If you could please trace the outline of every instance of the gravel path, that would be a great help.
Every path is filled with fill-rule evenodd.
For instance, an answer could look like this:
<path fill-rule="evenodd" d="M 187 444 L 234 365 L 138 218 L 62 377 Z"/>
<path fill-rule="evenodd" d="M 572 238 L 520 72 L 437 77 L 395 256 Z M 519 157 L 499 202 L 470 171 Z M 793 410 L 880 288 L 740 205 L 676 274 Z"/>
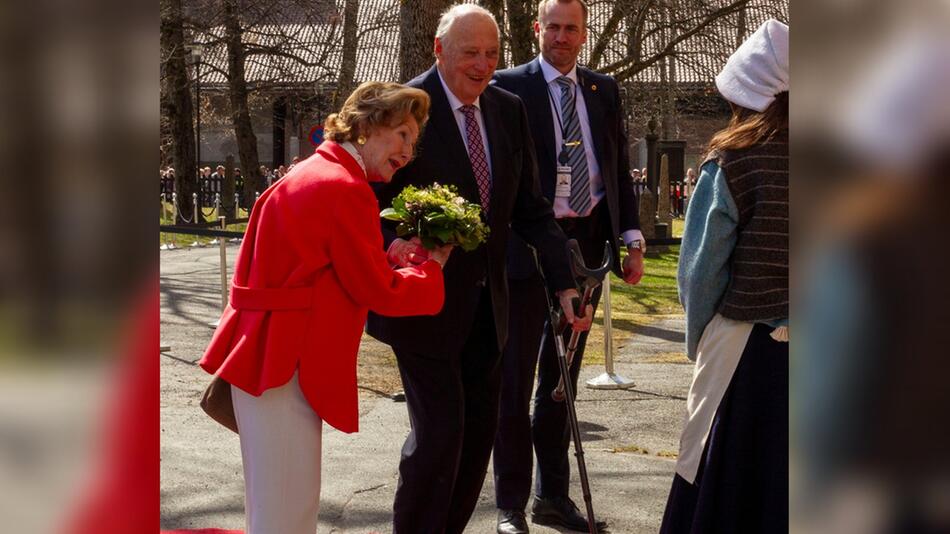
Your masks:
<path fill-rule="evenodd" d="M 161 355 L 161 400 L 162 528 L 243 528 L 243 485 L 238 438 L 206 417 L 197 404 L 209 377 L 195 365 L 211 336 L 221 308 L 219 254 L 217 247 L 165 251 L 161 252 L 162 342 L 171 349 Z M 648 324 L 636 324 L 636 333 L 628 339 L 617 339 L 616 372 L 636 382 L 632 389 L 607 391 L 580 388 L 577 405 L 597 519 L 607 519 L 614 533 L 652 533 L 658 530 L 672 476 L 684 406 L 693 367 L 683 356 L 683 316 L 652 316 Z M 324 427 L 323 482 L 319 532 L 359 533 L 391 531 L 391 501 L 395 492 L 399 451 L 409 428 L 405 404 L 394 402 L 386 395 L 399 387 L 389 348 L 365 337 L 361 351 L 361 432 L 349 435 Z M 495 517 L 492 476 L 490 467 L 478 506 L 466 532 L 493 533 Z M 581 381 L 602 374 L 603 366 L 583 367 Z M 579 482 L 575 481 L 572 497 L 582 506 Z M 237 247 L 227 246 L 228 262 L 233 265 Z M 531 526 L 532 533 L 558 532 L 547 527 Z"/>

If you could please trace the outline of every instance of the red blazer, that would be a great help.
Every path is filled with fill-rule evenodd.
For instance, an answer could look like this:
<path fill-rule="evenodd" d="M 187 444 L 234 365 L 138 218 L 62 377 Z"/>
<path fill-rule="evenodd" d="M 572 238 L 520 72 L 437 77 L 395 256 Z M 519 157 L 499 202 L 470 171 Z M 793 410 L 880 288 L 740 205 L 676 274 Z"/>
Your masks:
<path fill-rule="evenodd" d="M 327 423 L 344 432 L 358 431 L 356 357 L 368 310 L 388 316 L 433 315 L 441 310 L 445 294 L 441 265 L 431 260 L 417 267 L 392 270 L 387 261 L 381 236 L 377 200 L 358 163 L 340 145 L 328 141 L 320 145 L 314 155 L 299 164 L 284 178 L 265 191 L 254 205 L 238 257 L 228 306 L 199 365 L 209 373 L 217 373 L 228 382 L 255 396 L 288 382 L 299 365 L 299 385 L 312 408 Z"/>

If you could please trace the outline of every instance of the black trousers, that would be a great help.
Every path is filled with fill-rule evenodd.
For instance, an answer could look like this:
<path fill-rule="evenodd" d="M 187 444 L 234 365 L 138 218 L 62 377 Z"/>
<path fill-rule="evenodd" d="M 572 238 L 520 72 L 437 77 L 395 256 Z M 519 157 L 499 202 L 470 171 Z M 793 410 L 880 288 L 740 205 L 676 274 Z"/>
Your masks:
<path fill-rule="evenodd" d="M 524 280 L 509 280 L 510 301 L 509 338 L 502 355 L 502 377 L 499 425 L 494 445 L 493 460 L 497 507 L 503 509 L 525 509 L 531 492 L 532 458 L 532 443 L 537 460 L 535 493 L 545 498 L 568 495 L 570 472 L 568 452 L 571 436 L 564 402 L 556 402 L 550 397 L 561 377 L 559 365 L 541 280 L 537 277 Z M 581 219 L 559 219 L 558 223 L 569 237 L 577 240 L 587 265 L 593 267 L 599 266 L 603 260 L 604 244 L 610 235 L 605 204 L 602 200 L 589 217 Z M 570 370 L 575 392 L 588 334 L 584 332 L 580 336 L 577 349 Z M 534 396 L 534 414 L 529 418 L 531 386 L 534 382 L 536 368 L 538 381 Z M 595 292 L 593 302 L 595 310 L 601 294 L 599 287 Z M 564 334 L 566 348 L 570 335 L 569 328 Z"/>
<path fill-rule="evenodd" d="M 509 337 L 502 356 L 502 379 L 498 429 L 494 443 L 493 456 L 494 480 L 496 491 L 496 507 L 503 509 L 525 509 L 530 492 L 533 466 L 532 428 L 529 412 L 529 405 L 532 395 L 541 337 L 548 314 L 544 293 L 545 289 L 539 275 L 528 279 L 509 280 L 510 311 L 509 320 Z"/>
<path fill-rule="evenodd" d="M 460 353 L 444 358 L 437 358 L 394 348 L 407 400 L 411 429 L 402 450 L 394 508 L 394 534 L 462 533 L 472 514 L 484 481 L 498 420 L 498 404 L 500 381 L 500 355 L 497 347 L 489 290 L 482 292 L 473 328 Z"/>

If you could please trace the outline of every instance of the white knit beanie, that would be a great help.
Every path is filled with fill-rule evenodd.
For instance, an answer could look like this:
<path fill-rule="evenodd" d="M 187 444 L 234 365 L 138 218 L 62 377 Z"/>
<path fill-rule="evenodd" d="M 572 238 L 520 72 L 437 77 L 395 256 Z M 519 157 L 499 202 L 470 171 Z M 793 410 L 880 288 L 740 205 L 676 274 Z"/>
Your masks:
<path fill-rule="evenodd" d="M 731 55 L 722 71 L 715 77 L 716 85 L 723 97 L 735 104 L 761 113 L 771 104 L 777 94 L 789 90 L 789 26 L 771 18 L 765 22 Z"/>

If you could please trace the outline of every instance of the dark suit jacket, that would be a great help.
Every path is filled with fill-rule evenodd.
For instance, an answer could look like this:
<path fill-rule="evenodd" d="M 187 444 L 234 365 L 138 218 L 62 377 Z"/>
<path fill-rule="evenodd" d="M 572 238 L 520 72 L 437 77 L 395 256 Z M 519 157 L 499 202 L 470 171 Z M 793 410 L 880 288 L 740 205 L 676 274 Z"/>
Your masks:
<path fill-rule="evenodd" d="M 624 122 L 624 113 L 617 83 L 613 78 L 578 66 L 577 73 L 589 119 L 594 152 L 606 190 L 605 197 L 609 213 L 611 235 L 613 239 L 614 271 L 620 276 L 618 237 L 622 231 L 640 228 L 634 185 L 629 172 L 628 145 Z M 555 146 L 555 131 L 548 90 L 538 58 L 528 63 L 496 73 L 494 84 L 518 95 L 525 103 L 533 136 L 542 192 L 553 204 L 555 191 L 556 161 L 560 148 Z M 509 277 L 524 278 L 534 273 L 536 269 L 533 257 L 523 242 L 515 238 L 510 245 L 509 262 Z"/>
<path fill-rule="evenodd" d="M 550 286 L 558 290 L 574 287 L 565 247 L 566 237 L 555 222 L 550 204 L 540 192 L 534 150 L 524 106 L 519 98 L 500 88 L 489 86 L 479 99 L 488 139 L 493 181 L 488 223 L 490 230 L 488 241 L 471 253 L 455 248 L 445 268 L 445 303 L 439 315 L 428 317 L 391 318 L 370 314 L 366 331 L 376 339 L 395 347 L 436 357 L 447 357 L 460 351 L 472 325 L 480 296 L 486 283 L 490 290 L 499 351 L 507 339 L 508 317 L 508 294 L 505 255 L 511 229 L 537 249 Z M 409 165 L 397 172 L 390 184 L 378 184 L 376 191 L 380 206 L 389 207 L 393 198 L 407 185 L 425 186 L 435 182 L 455 185 L 462 196 L 473 202 L 479 203 L 478 188 L 461 134 L 435 67 L 406 85 L 424 89 L 431 97 L 430 117 L 419 142 L 417 156 Z M 382 227 L 385 247 L 395 238 L 394 225 L 385 220 Z"/>

